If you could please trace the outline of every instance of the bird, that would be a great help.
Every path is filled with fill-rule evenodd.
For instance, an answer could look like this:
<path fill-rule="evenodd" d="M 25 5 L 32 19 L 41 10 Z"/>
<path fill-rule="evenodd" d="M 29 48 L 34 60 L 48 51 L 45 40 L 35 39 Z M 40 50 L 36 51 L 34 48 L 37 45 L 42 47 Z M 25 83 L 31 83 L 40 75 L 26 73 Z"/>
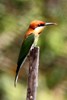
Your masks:
<path fill-rule="evenodd" d="M 28 28 L 26 33 L 24 34 L 24 38 L 22 43 L 19 55 L 17 63 L 17 67 L 16 72 L 14 84 L 16 86 L 18 78 L 18 76 L 19 72 L 25 61 L 26 60 L 29 53 L 32 47 L 36 46 L 38 41 L 38 39 L 41 33 L 45 28 L 46 26 L 55 25 L 56 25 L 56 23 L 50 22 L 46 22 L 38 20 L 35 20 L 31 22 Z"/>

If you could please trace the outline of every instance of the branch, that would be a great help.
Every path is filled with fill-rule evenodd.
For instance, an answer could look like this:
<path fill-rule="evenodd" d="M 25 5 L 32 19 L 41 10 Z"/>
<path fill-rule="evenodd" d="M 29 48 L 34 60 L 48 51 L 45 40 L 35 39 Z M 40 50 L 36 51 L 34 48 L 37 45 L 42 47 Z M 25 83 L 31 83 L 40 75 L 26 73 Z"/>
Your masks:
<path fill-rule="evenodd" d="M 36 95 L 38 84 L 38 73 L 39 59 L 39 47 L 35 47 L 30 51 L 29 60 L 29 69 L 28 80 L 28 84 L 27 95 L 27 99 L 25 100 L 36 100 Z"/>

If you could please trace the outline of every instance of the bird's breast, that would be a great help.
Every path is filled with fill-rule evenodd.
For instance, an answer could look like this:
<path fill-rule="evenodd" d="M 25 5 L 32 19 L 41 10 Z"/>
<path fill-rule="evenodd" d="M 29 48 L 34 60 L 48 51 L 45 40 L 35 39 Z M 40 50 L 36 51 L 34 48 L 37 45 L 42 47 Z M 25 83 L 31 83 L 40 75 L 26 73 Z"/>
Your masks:
<path fill-rule="evenodd" d="M 37 45 L 39 36 L 38 34 L 36 37 L 35 35 L 34 46 L 36 46 Z"/>

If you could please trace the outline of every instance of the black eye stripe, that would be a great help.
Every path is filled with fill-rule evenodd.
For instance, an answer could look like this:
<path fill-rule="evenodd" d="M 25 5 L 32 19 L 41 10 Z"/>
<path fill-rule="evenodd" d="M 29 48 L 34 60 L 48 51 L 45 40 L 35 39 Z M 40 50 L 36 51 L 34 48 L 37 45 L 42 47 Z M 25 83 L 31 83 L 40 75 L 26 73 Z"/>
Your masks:
<path fill-rule="evenodd" d="M 45 25 L 43 24 L 38 24 L 38 27 L 43 26 Z"/>

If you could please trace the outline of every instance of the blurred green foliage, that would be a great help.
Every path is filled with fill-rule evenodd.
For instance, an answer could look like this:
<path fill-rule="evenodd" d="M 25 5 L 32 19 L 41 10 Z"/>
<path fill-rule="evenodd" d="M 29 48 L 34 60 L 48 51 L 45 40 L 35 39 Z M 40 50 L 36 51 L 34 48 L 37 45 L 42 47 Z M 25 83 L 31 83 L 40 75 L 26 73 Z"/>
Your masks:
<path fill-rule="evenodd" d="M 16 88 L 14 88 L 14 85 L 13 85 L 15 73 L 17 59 L 22 41 L 23 36 L 27 29 L 31 21 L 36 19 L 38 20 L 42 20 L 48 22 L 55 22 L 59 25 L 51 27 L 47 27 L 42 33 L 40 36 L 38 44 L 40 47 L 40 54 L 39 79 L 39 84 L 37 98 L 39 100 L 66 100 L 67 98 L 67 1 L 65 0 L 0 0 L 0 100 L 23 100 L 21 99 L 25 100 L 26 96 L 27 82 L 27 77 L 26 72 L 24 72 L 20 79 Z"/>

